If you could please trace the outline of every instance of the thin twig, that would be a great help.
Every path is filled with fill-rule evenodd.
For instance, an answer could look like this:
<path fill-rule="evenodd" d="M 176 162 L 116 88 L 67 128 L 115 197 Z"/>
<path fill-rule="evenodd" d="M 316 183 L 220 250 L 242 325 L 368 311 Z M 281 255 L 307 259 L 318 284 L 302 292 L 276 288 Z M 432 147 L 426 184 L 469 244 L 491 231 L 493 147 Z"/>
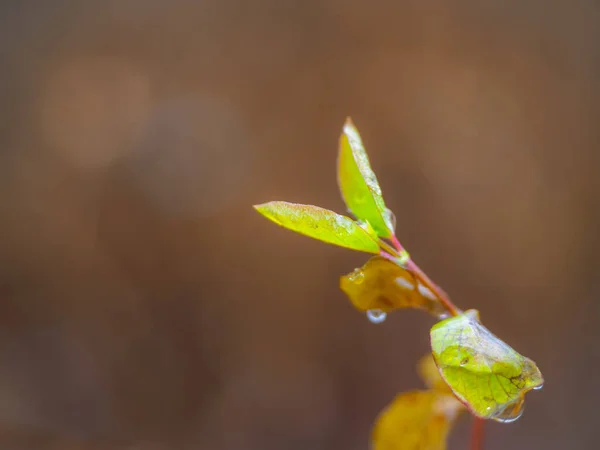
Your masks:
<path fill-rule="evenodd" d="M 441 303 L 447 310 L 450 315 L 454 316 L 458 316 L 461 312 L 453 303 L 447 295 L 426 275 L 412 259 L 409 259 L 406 265 L 408 270 L 410 270 L 419 281 L 425 286 L 439 299 Z"/>
<path fill-rule="evenodd" d="M 472 428 L 471 441 L 470 446 L 470 450 L 483 450 L 484 436 L 484 430 L 485 420 L 478 417 L 474 417 Z"/>
<path fill-rule="evenodd" d="M 379 254 L 384 258 L 394 263 L 396 263 L 397 257 L 394 256 L 390 254 L 383 250 L 381 250 Z"/>
<path fill-rule="evenodd" d="M 399 256 L 396 250 L 390 245 L 385 241 L 381 239 L 379 239 L 378 243 L 381 248 L 382 249 L 389 254 L 397 258 Z"/>
<path fill-rule="evenodd" d="M 406 268 L 412 272 L 416 278 L 436 296 L 451 316 L 458 316 L 461 312 L 453 303 L 445 292 L 438 287 L 419 267 L 410 257 L 406 262 Z M 405 253 L 407 252 L 394 234 L 391 239 L 396 249 L 399 254 Z"/>

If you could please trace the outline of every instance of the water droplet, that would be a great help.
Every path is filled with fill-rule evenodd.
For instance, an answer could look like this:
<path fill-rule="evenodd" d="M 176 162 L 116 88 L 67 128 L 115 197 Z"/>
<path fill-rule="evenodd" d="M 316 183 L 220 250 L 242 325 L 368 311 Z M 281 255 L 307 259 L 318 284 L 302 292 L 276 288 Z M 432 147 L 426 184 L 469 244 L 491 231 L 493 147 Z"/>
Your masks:
<path fill-rule="evenodd" d="M 388 314 L 378 309 L 374 309 L 372 310 L 368 310 L 366 314 L 369 321 L 376 324 L 381 323 L 386 319 L 387 315 Z"/>
<path fill-rule="evenodd" d="M 355 269 L 348 277 L 349 281 L 350 281 L 356 284 L 361 284 L 364 280 L 364 276 L 365 278 L 363 271 L 360 269 Z"/>
<path fill-rule="evenodd" d="M 494 414 L 491 418 L 495 420 L 502 423 L 510 423 L 515 421 L 519 419 L 523 414 L 525 407 L 523 398 L 522 398 L 512 403 L 507 405 L 501 410 Z"/>
<path fill-rule="evenodd" d="M 396 227 L 396 219 L 395 215 L 390 209 L 386 208 L 385 207 L 385 212 L 384 212 L 386 220 L 386 224 L 390 227 L 392 231 L 395 231 Z"/>
<path fill-rule="evenodd" d="M 524 408 L 523 408 L 516 414 L 518 415 L 510 417 L 506 417 L 498 416 L 500 417 L 495 417 L 494 420 L 501 423 L 510 423 L 514 422 L 520 418 L 522 416 Z"/>

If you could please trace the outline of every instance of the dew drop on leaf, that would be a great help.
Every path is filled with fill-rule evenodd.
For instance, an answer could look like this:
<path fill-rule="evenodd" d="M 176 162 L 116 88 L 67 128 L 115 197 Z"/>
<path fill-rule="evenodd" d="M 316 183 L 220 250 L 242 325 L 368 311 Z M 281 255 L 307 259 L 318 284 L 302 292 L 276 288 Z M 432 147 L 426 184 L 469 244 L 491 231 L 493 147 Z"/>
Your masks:
<path fill-rule="evenodd" d="M 496 421 L 502 423 L 510 423 L 514 422 L 520 418 L 523 414 L 525 407 L 523 397 L 521 399 L 513 403 L 508 405 L 500 412 L 496 414 L 492 419 Z"/>
<path fill-rule="evenodd" d="M 377 309 L 372 309 L 374 310 L 368 310 L 366 314 L 368 319 L 372 323 L 378 324 L 384 322 L 387 316 L 387 313 Z"/>
<path fill-rule="evenodd" d="M 340 278 L 340 288 L 348 297 L 354 307 L 360 311 L 377 310 L 387 313 L 397 309 L 408 308 L 415 308 L 425 310 L 437 318 L 446 311 L 439 300 L 430 293 L 431 297 L 422 295 L 419 282 L 415 278 L 414 274 L 401 266 L 380 256 L 374 256 L 368 260 L 365 265 Z"/>
<path fill-rule="evenodd" d="M 365 277 L 364 273 L 360 268 L 356 268 L 352 273 L 348 275 L 348 280 L 352 282 L 352 283 L 359 284 L 363 283 Z"/>
<path fill-rule="evenodd" d="M 495 417 L 494 420 L 500 423 L 510 423 L 514 422 L 520 418 L 524 412 L 520 411 L 517 416 L 505 418 L 499 417 Z"/>

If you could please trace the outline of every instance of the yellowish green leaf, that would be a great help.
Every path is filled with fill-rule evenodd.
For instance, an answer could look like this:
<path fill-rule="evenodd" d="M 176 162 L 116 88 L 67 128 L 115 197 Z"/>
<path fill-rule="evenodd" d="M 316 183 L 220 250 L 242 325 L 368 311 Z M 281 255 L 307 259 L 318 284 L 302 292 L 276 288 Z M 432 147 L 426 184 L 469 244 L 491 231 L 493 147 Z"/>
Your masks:
<path fill-rule="evenodd" d="M 340 288 L 348 297 L 355 308 L 361 311 L 376 310 L 387 312 L 402 308 L 416 308 L 425 310 L 437 316 L 444 310 L 438 299 L 427 289 L 418 282 L 411 272 L 380 256 L 374 256 L 368 260 L 364 266 L 340 278 Z"/>
<path fill-rule="evenodd" d="M 533 361 L 521 355 L 494 335 L 480 323 L 478 311 L 470 310 L 463 314 L 437 323 L 431 330 L 431 339 L 432 353 L 441 375 L 458 399 L 464 403 L 474 415 L 482 418 L 505 422 L 514 421 L 521 416 L 524 406 L 524 396 L 529 390 L 542 388 L 543 376 Z"/>
<path fill-rule="evenodd" d="M 359 133 L 349 117 L 345 124 L 340 138 L 338 160 L 338 182 L 342 196 L 349 210 L 360 220 L 369 222 L 380 237 L 391 237 L 394 231 L 395 221 L 391 212 L 386 207 L 382 196 L 382 192 L 376 177 L 372 169 Z"/>
<path fill-rule="evenodd" d="M 372 253 L 379 253 L 379 245 L 368 232 L 351 219 L 328 210 L 311 205 L 305 205 L 276 201 L 254 206 L 257 211 L 270 220 L 283 227 L 299 233 L 330 244 L 361 251 Z"/>
<path fill-rule="evenodd" d="M 372 450 L 445 450 L 448 433 L 458 414 L 465 408 L 450 394 L 430 390 L 428 391 L 412 391 L 400 394 L 392 402 L 378 417 L 372 435 Z"/>
<path fill-rule="evenodd" d="M 431 353 L 428 353 L 420 359 L 417 366 L 418 372 L 421 378 L 427 387 L 442 393 L 451 393 L 452 392 L 450 388 L 446 383 L 441 376 Z"/>
<path fill-rule="evenodd" d="M 379 237 L 377 233 L 373 228 L 369 222 L 357 220 L 356 223 L 368 233 L 373 239 L 377 241 Z"/>

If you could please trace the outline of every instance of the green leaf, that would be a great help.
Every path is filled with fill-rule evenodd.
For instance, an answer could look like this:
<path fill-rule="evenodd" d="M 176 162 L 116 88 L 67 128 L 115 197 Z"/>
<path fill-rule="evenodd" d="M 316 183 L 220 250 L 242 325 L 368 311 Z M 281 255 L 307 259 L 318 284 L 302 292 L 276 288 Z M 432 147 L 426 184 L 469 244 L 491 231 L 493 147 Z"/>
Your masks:
<path fill-rule="evenodd" d="M 358 131 L 349 117 L 344 126 L 339 143 L 338 168 L 338 182 L 342 196 L 348 208 L 357 219 L 369 222 L 380 237 L 390 238 L 394 232 L 394 220 L 392 212 L 386 208 L 378 181 L 370 165 L 367 154 Z"/>
<path fill-rule="evenodd" d="M 436 364 L 431 353 L 428 353 L 420 359 L 417 365 L 418 372 L 420 377 L 425 383 L 428 388 L 435 390 L 441 393 L 446 393 L 451 394 L 451 389 L 443 379 L 440 374 Z"/>
<path fill-rule="evenodd" d="M 364 229 L 351 219 L 328 210 L 311 205 L 303 205 L 279 201 L 254 206 L 257 211 L 267 218 L 283 227 L 307 236 L 338 246 L 371 253 L 379 253 L 379 245 Z"/>
<path fill-rule="evenodd" d="M 470 310 L 463 314 L 440 322 L 433 326 L 430 333 L 431 339 L 432 353 L 441 375 L 458 399 L 464 403 L 474 415 L 482 418 L 495 420 L 501 422 L 510 422 L 520 418 L 524 408 L 524 396 L 530 389 L 540 389 L 543 384 L 542 374 L 533 361 L 521 355 L 494 335 L 479 322 L 479 316 L 477 310 Z"/>

